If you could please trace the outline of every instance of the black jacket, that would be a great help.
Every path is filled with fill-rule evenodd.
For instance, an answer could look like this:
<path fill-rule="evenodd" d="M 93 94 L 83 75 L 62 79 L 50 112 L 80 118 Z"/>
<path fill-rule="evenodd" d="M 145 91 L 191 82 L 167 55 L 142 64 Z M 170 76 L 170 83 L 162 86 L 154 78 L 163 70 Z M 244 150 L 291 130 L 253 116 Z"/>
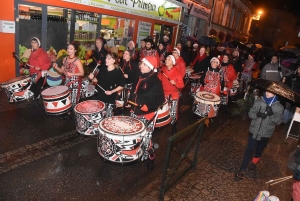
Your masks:
<path fill-rule="evenodd" d="M 119 67 L 121 68 L 124 73 L 128 75 L 128 78 L 125 78 L 125 83 L 128 84 L 134 83 L 138 78 L 139 72 L 140 72 L 139 70 L 137 61 L 131 59 L 127 62 L 123 59 L 120 63 Z"/>
<path fill-rule="evenodd" d="M 186 45 L 182 48 L 181 55 L 184 60 L 186 64 L 186 66 L 190 66 L 193 61 L 193 49 L 192 45 L 191 47 L 189 47 Z"/>
<path fill-rule="evenodd" d="M 89 65 L 89 67 L 94 67 L 96 66 L 98 61 L 101 61 L 101 65 L 105 65 L 107 63 L 105 63 L 107 52 L 107 51 L 103 46 L 99 52 L 98 49 L 93 50 L 93 53 L 91 57 L 93 60 Z"/>
<path fill-rule="evenodd" d="M 204 76 L 207 70 L 210 65 L 210 57 L 207 56 L 207 57 L 200 62 L 201 61 L 197 61 L 194 67 L 193 68 L 194 72 L 196 73 L 203 72 Z"/>
<path fill-rule="evenodd" d="M 130 93 L 130 98 L 128 99 L 138 104 L 139 106 L 135 107 L 134 105 L 133 109 L 135 114 L 137 115 L 141 115 L 153 112 L 157 110 L 159 106 L 161 106 L 164 102 L 165 101 L 163 88 L 161 81 L 158 79 L 157 74 L 152 71 L 150 72 L 145 74 L 141 74 L 140 73 L 139 78 L 135 83 L 134 82 Z M 149 111 L 145 112 L 144 112 L 140 109 L 142 105 L 147 105 Z"/>

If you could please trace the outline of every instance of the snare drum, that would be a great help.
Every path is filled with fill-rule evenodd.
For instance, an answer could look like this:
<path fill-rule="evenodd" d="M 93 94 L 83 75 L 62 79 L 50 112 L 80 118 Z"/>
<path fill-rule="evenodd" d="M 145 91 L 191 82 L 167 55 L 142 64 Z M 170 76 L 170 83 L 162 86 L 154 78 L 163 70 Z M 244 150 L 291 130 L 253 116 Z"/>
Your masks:
<path fill-rule="evenodd" d="M 53 86 L 42 91 L 41 95 L 42 95 L 44 105 L 45 109 L 45 112 L 50 115 L 57 115 L 62 114 L 67 112 L 71 109 L 72 105 L 71 99 L 70 92 L 67 86 Z"/>
<path fill-rule="evenodd" d="M 188 79 L 190 77 L 192 72 L 193 72 L 195 71 L 191 68 L 186 68 L 185 80 L 186 79 Z"/>
<path fill-rule="evenodd" d="M 199 116 L 204 117 L 213 117 L 217 116 L 219 107 L 220 105 L 220 98 L 218 95 L 203 91 L 199 92 L 197 92 L 194 97 L 195 98 L 193 108 L 193 112 Z"/>
<path fill-rule="evenodd" d="M 31 77 L 29 76 L 20 76 L 6 81 L 0 84 L 1 88 L 3 88 L 9 102 L 17 102 L 22 101 L 29 98 L 33 97 L 33 94 L 29 89 L 31 85 Z"/>
<path fill-rule="evenodd" d="M 97 91 L 95 87 L 96 86 L 92 84 L 91 85 L 89 80 L 88 78 L 84 78 L 82 81 L 82 90 L 81 97 L 84 98 L 90 97 L 94 95 L 96 92 L 97 94 Z"/>
<path fill-rule="evenodd" d="M 144 138 L 146 134 L 146 128 L 145 124 L 141 121 L 135 118 L 127 116 L 110 116 L 112 117 L 105 118 L 100 121 L 99 125 L 98 148 L 98 152 L 103 158 L 113 162 L 122 163 L 131 162 L 137 160 L 141 157 L 144 152 L 142 148 L 144 143 Z"/>
<path fill-rule="evenodd" d="M 164 126 L 170 123 L 172 119 L 171 119 L 169 103 L 168 99 L 166 99 L 166 100 L 161 108 L 159 108 L 157 112 L 157 116 L 156 120 L 155 125 L 156 128 Z"/>
<path fill-rule="evenodd" d="M 192 95 L 199 91 L 200 91 L 200 85 L 201 87 L 200 78 L 202 76 L 198 75 L 193 75 L 189 77 L 189 80 L 191 84 L 190 94 Z"/>
<path fill-rule="evenodd" d="M 75 119 L 76 129 L 80 134 L 85 135 L 97 135 L 99 131 L 98 130 L 98 126 L 101 119 L 103 119 L 103 112 L 105 108 L 105 103 L 95 100 L 88 100 L 77 104 L 74 109 Z"/>

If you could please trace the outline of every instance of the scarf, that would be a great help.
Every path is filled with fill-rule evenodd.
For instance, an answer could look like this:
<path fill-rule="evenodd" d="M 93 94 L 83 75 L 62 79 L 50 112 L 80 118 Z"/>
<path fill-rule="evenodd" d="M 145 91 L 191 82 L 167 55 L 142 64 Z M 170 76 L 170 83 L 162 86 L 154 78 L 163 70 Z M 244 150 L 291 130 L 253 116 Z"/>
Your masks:
<path fill-rule="evenodd" d="M 263 95 L 264 100 L 266 101 L 267 105 L 270 105 L 271 102 L 272 104 L 277 101 L 278 98 L 279 97 L 275 95 L 274 97 L 267 98 L 265 92 Z"/>
<path fill-rule="evenodd" d="M 203 54 L 201 57 L 199 53 L 198 58 L 197 60 L 201 62 L 203 60 L 206 58 L 206 54 Z"/>

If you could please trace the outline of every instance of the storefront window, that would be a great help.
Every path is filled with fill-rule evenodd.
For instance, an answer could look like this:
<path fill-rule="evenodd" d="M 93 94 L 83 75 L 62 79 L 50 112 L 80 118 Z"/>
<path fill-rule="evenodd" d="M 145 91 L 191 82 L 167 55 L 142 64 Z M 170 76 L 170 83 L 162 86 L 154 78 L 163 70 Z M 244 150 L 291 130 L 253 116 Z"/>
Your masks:
<path fill-rule="evenodd" d="M 134 28 L 135 24 L 135 20 L 130 19 L 120 18 L 112 16 L 102 15 L 101 26 L 100 36 L 102 36 L 106 41 L 107 39 L 107 44 L 108 48 L 110 48 L 116 45 L 123 46 L 121 49 L 125 47 L 126 48 L 129 41 L 133 39 Z"/>

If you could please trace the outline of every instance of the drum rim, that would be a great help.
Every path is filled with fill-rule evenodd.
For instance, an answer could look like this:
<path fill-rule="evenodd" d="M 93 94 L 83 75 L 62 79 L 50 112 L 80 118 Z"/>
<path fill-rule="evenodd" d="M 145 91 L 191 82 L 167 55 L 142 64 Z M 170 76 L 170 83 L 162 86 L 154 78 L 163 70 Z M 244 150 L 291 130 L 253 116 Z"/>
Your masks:
<path fill-rule="evenodd" d="M 22 75 L 24 76 L 20 76 L 18 77 L 12 78 L 3 82 L 0 84 L 1 86 L 10 85 L 10 84 L 24 80 L 27 78 L 31 78 L 30 75 Z M 20 78 L 21 77 L 25 77 L 22 79 L 20 79 L 10 83 L 5 84 L 6 82 L 16 78 Z"/>
<path fill-rule="evenodd" d="M 125 136 L 138 135 L 139 133 L 143 133 L 146 129 L 146 125 L 139 119 L 134 117 L 128 116 L 110 116 L 112 117 L 108 117 L 101 119 L 99 123 L 98 124 L 98 128 L 101 134 L 101 130 L 102 131 L 109 133 L 110 135 L 121 136 Z M 143 128 L 141 130 L 134 133 L 129 133 L 125 134 L 119 133 L 115 133 L 111 131 L 109 131 L 106 129 L 101 127 L 101 123 L 105 120 L 107 120 L 109 118 L 114 118 L 116 117 L 124 117 L 128 118 L 128 117 L 139 121 L 143 126 Z"/>
<path fill-rule="evenodd" d="M 203 99 L 200 97 L 196 95 L 199 93 L 207 93 L 212 94 L 212 93 L 207 92 L 203 91 L 202 91 L 195 93 L 195 97 L 199 99 L 204 100 L 210 102 L 220 102 L 220 96 L 219 96 L 215 94 L 212 95 L 214 95 L 218 97 L 218 100 L 211 100 Z"/>
<path fill-rule="evenodd" d="M 89 115 L 97 113 L 102 112 L 105 108 L 105 103 L 101 101 L 97 100 L 88 100 L 81 102 L 77 104 L 74 108 L 74 111 L 79 114 L 82 114 Z M 104 107 L 102 107 L 99 111 L 90 113 L 82 112 L 80 112 L 76 109 L 78 105 L 84 103 L 85 102 L 101 102 L 104 106 Z"/>
<path fill-rule="evenodd" d="M 59 86 L 52 86 L 46 89 L 41 92 L 41 96 L 45 96 L 48 97 L 60 95 L 66 92 L 67 91 L 69 91 L 69 88 L 67 86 L 61 85 L 57 85 Z M 54 87 L 66 87 L 67 89 L 67 90 L 57 94 L 47 95 L 43 94 L 43 92 L 49 89 L 53 88 Z"/>

